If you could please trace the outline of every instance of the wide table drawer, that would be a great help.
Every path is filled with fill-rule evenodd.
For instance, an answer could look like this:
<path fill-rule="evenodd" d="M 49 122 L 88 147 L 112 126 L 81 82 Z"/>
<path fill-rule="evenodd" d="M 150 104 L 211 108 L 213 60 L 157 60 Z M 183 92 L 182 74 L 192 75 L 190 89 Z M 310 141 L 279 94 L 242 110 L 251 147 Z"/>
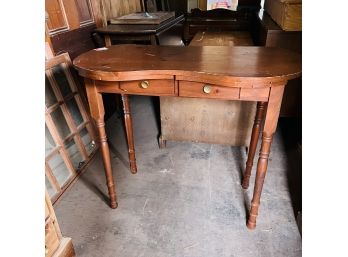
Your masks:
<path fill-rule="evenodd" d="M 179 84 L 179 96 L 188 97 L 198 97 L 207 98 L 226 99 L 230 99 L 234 100 L 239 99 L 240 88 L 233 88 L 220 86 L 209 84 L 200 83 L 198 82 L 180 81 Z"/>
<path fill-rule="evenodd" d="M 173 80 L 165 79 L 157 79 L 155 80 L 142 80 L 132 81 L 120 82 L 120 89 L 126 93 L 132 94 L 151 95 L 157 95 L 170 96 L 175 94 L 174 78 Z"/>

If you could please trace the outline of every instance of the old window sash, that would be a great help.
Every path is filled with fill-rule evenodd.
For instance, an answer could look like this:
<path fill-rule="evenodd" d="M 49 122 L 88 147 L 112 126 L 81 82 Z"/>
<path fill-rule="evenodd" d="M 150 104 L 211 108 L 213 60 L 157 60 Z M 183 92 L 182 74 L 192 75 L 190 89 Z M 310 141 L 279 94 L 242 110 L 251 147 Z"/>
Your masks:
<path fill-rule="evenodd" d="M 97 150 L 95 127 L 89 114 L 86 110 L 87 103 L 82 92 L 76 83 L 76 80 L 70 70 L 72 65 L 69 54 L 65 53 L 46 60 L 45 83 L 45 99 L 46 147 L 45 160 L 46 188 L 53 203 L 58 199 L 86 166 L 94 155 Z"/>

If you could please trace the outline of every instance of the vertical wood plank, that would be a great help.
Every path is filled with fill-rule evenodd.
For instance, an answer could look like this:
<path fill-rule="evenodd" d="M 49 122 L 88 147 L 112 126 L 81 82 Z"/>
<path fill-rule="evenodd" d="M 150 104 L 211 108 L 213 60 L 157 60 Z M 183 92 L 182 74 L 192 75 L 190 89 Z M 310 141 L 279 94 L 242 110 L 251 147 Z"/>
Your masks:
<path fill-rule="evenodd" d="M 92 13 L 90 0 L 76 0 L 76 4 L 80 17 L 80 24 L 93 21 L 93 17 Z"/>
<path fill-rule="evenodd" d="M 124 15 L 135 12 L 139 12 L 142 11 L 142 8 L 140 0 L 131 0 L 127 1 L 117 0 L 101 0 L 101 5 L 102 5 L 105 12 L 104 19 L 107 20 Z"/>
<path fill-rule="evenodd" d="M 91 0 L 91 9 L 94 17 L 94 21 L 95 21 L 97 27 L 107 26 L 106 25 L 107 23 L 104 24 L 104 19 L 105 15 L 103 9 L 103 2 L 100 0 Z"/>
<path fill-rule="evenodd" d="M 61 0 L 63 4 L 64 8 L 65 14 L 67 18 L 69 30 L 71 30 L 76 29 L 80 27 L 80 15 L 78 11 L 76 0 Z"/>
<path fill-rule="evenodd" d="M 65 28 L 67 27 L 67 23 L 64 11 L 64 9 L 60 0 L 46 0 L 45 3 L 45 9 L 48 14 L 48 19 L 46 23 L 49 31 L 52 31 L 60 29 Z"/>

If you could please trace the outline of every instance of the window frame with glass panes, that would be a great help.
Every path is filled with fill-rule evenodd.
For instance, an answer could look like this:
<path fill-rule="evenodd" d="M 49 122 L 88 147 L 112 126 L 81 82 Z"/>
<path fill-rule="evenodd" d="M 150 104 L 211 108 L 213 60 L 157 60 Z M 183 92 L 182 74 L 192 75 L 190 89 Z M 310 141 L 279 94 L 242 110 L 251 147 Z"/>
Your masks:
<path fill-rule="evenodd" d="M 57 200 L 75 179 L 84 169 L 96 152 L 98 147 L 95 126 L 87 110 L 87 103 L 83 93 L 76 82 L 77 80 L 71 70 L 72 65 L 69 54 L 65 53 L 46 60 L 45 75 L 45 125 L 46 129 L 45 138 L 45 182 L 47 191 L 53 203 Z"/>

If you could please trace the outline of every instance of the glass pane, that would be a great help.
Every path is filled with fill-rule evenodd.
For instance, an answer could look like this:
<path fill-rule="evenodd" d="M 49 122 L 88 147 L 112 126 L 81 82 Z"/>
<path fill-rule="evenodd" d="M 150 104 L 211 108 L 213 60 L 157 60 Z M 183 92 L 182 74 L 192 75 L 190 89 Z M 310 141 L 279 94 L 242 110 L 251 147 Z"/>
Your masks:
<path fill-rule="evenodd" d="M 75 98 L 73 98 L 66 103 L 69 110 L 72 116 L 74 121 L 75 121 L 76 126 L 79 126 L 82 122 L 83 124 L 83 118 L 81 114 L 77 104 Z"/>
<path fill-rule="evenodd" d="M 69 157 L 72 162 L 75 169 L 77 170 L 83 165 L 84 161 L 80 153 L 74 140 L 72 139 L 73 140 L 69 140 L 65 145 L 65 147 L 69 155 Z"/>
<path fill-rule="evenodd" d="M 45 182 L 46 188 L 50 198 L 52 198 L 56 193 L 56 191 L 51 184 L 48 179 L 46 175 L 45 177 Z"/>
<path fill-rule="evenodd" d="M 53 73 L 58 85 L 63 96 L 65 96 L 72 92 L 68 81 L 65 73 L 61 64 L 60 64 L 53 67 L 52 70 Z"/>
<path fill-rule="evenodd" d="M 67 180 L 68 180 L 71 175 L 60 154 L 58 154 L 56 155 L 47 162 L 52 170 L 53 174 L 57 180 L 59 185 L 62 187 Z"/>
<path fill-rule="evenodd" d="M 45 76 L 45 101 L 46 107 L 48 107 L 52 105 L 57 102 L 56 96 L 55 96 L 50 83 L 47 76 Z"/>
<path fill-rule="evenodd" d="M 70 130 L 68 126 L 64 116 L 62 112 L 61 108 L 57 108 L 54 112 L 51 113 L 51 116 L 56 127 L 62 139 L 63 139 L 69 135 L 70 134 Z"/>
<path fill-rule="evenodd" d="M 95 147 L 95 143 L 91 138 L 89 134 L 87 129 L 85 127 L 82 131 L 81 129 L 80 136 L 81 138 L 88 154 L 89 155 L 91 154 Z"/>
<path fill-rule="evenodd" d="M 45 154 L 46 156 L 54 149 L 56 145 L 51 135 L 51 134 L 48 129 L 47 125 L 45 125 Z"/>

